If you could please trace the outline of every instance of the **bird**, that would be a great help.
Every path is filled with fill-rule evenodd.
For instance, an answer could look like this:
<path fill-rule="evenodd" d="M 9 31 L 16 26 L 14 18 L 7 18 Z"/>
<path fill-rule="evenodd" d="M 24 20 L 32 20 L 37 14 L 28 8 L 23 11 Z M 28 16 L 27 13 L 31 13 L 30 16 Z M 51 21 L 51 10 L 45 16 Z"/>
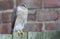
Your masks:
<path fill-rule="evenodd" d="M 24 26 L 27 21 L 28 13 L 28 8 L 26 7 L 26 3 L 23 3 L 19 5 L 13 10 L 12 18 L 13 20 L 12 24 L 13 32 L 17 32 L 19 36 L 20 34 L 24 35 L 24 34 L 23 30 L 25 26 Z"/>
<path fill-rule="evenodd" d="M 25 23 L 27 23 L 28 11 L 28 9 L 26 5 L 28 4 L 24 1 L 24 2 L 20 4 L 16 7 L 13 9 L 12 18 L 12 32 L 10 33 L 14 34 L 12 33 L 15 32 L 18 34 L 19 37 L 21 34 L 22 38 L 24 35 L 24 31 L 23 30 L 25 26 Z M 12 35 L 12 36 L 13 36 L 14 35 Z"/>

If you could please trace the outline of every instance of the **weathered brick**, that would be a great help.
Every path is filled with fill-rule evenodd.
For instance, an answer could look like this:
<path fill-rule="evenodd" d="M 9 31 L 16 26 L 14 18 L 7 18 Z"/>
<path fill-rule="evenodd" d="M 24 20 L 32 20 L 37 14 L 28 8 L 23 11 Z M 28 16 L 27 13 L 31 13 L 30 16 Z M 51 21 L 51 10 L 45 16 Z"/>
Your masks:
<path fill-rule="evenodd" d="M 27 32 L 31 31 L 32 32 L 37 32 L 42 31 L 42 23 L 29 23 L 25 24 L 25 26 L 24 31 Z"/>
<path fill-rule="evenodd" d="M 41 4 L 41 0 L 34 0 L 35 4 L 40 5 Z"/>
<path fill-rule="evenodd" d="M 2 34 L 10 34 L 11 32 L 11 23 L 2 23 L 1 35 Z"/>
<path fill-rule="evenodd" d="M 2 21 L 2 13 L 0 13 L 0 24 Z"/>
<path fill-rule="evenodd" d="M 58 20 L 56 21 L 59 21 L 60 19 L 60 10 L 56 10 L 58 14 Z"/>
<path fill-rule="evenodd" d="M 58 15 L 56 11 L 52 10 L 44 9 L 46 10 L 37 10 L 36 19 L 38 21 L 53 21 L 57 20 Z"/>
<path fill-rule="evenodd" d="M 45 25 L 45 29 L 48 30 L 55 30 L 60 31 L 60 23 L 46 23 Z"/>
<path fill-rule="evenodd" d="M 60 7 L 60 0 L 45 0 L 45 7 Z"/>
<path fill-rule="evenodd" d="M 36 16 L 33 14 L 29 14 L 28 17 L 28 21 L 35 21 L 36 20 Z"/>
<path fill-rule="evenodd" d="M 12 14 L 11 12 L 5 12 L 7 13 L 2 13 L 2 21 L 5 22 L 11 22 Z"/>
<path fill-rule="evenodd" d="M 2 24 L 0 22 L 0 33 L 1 35 Z"/>
<path fill-rule="evenodd" d="M 2 0 L 4 1 L 0 1 L 0 10 L 11 9 L 13 8 L 13 1 L 11 0 Z"/>
<path fill-rule="evenodd" d="M 17 6 L 25 0 L 16 0 L 16 4 Z"/>

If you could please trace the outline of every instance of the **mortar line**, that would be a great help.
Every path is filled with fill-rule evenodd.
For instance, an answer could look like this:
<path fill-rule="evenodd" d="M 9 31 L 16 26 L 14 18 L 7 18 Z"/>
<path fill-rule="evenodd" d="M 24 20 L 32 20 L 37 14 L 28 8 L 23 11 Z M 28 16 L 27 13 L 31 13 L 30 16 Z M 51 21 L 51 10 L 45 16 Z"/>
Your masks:
<path fill-rule="evenodd" d="M 44 10 L 44 0 L 42 0 L 42 10 Z"/>
<path fill-rule="evenodd" d="M 43 23 L 43 22 L 34 21 L 32 22 L 33 21 L 29 21 L 25 23 Z M 59 22 L 57 21 L 44 21 L 44 23 L 54 23 Z"/>
<path fill-rule="evenodd" d="M 10 9 L 6 10 L 1 10 L 0 13 L 12 12 L 13 12 L 13 9 Z"/>
<path fill-rule="evenodd" d="M 5 10 L 0 10 L 0 13 L 7 12 L 13 12 L 13 9 L 9 9 Z M 56 8 L 58 9 L 54 9 L 56 10 L 60 10 L 60 8 Z M 41 9 L 44 10 L 51 10 L 49 9 Z M 52 10 L 54 10 L 53 8 Z"/>

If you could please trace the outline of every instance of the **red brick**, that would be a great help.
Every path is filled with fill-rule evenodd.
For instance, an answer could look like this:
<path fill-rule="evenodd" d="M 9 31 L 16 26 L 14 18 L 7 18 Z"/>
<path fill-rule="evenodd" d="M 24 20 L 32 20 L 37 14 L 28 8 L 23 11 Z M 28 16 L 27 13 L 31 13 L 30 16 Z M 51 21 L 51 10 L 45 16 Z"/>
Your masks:
<path fill-rule="evenodd" d="M 42 31 L 42 24 L 38 23 L 36 23 L 36 31 Z"/>
<path fill-rule="evenodd" d="M 18 5 L 24 1 L 22 0 L 16 0 L 16 5 Z"/>
<path fill-rule="evenodd" d="M 2 21 L 5 22 L 11 22 L 12 13 L 8 12 L 6 13 L 2 13 Z"/>
<path fill-rule="evenodd" d="M 53 21 L 57 20 L 58 15 L 56 11 L 52 10 L 37 10 L 36 19 L 38 21 Z"/>
<path fill-rule="evenodd" d="M 1 35 L 2 26 L 1 22 L 0 25 L 0 33 Z"/>
<path fill-rule="evenodd" d="M 3 23 L 2 25 L 1 34 L 10 34 L 11 32 L 11 23 Z"/>
<path fill-rule="evenodd" d="M 36 20 L 36 16 L 33 14 L 29 14 L 28 17 L 28 21 L 35 21 Z"/>
<path fill-rule="evenodd" d="M 0 10 L 11 9 L 13 8 L 13 1 L 11 0 L 2 0 L 4 1 L 0 1 Z"/>
<path fill-rule="evenodd" d="M 57 10 L 58 16 L 58 22 L 60 19 L 60 10 Z"/>
<path fill-rule="evenodd" d="M 32 32 L 38 32 L 42 31 L 42 24 L 40 23 L 29 23 L 25 24 L 25 26 L 24 31 L 27 32 L 31 31 Z"/>
<path fill-rule="evenodd" d="M 0 13 L 0 24 L 2 21 L 2 13 Z"/>
<path fill-rule="evenodd" d="M 45 25 L 45 29 L 48 30 L 56 30 L 60 31 L 60 23 L 46 23 Z"/>
<path fill-rule="evenodd" d="M 59 7 L 60 5 L 60 0 L 45 0 L 45 6 L 48 7 Z"/>
<path fill-rule="evenodd" d="M 41 0 L 34 0 L 35 2 L 35 4 L 40 5 L 41 4 Z"/>

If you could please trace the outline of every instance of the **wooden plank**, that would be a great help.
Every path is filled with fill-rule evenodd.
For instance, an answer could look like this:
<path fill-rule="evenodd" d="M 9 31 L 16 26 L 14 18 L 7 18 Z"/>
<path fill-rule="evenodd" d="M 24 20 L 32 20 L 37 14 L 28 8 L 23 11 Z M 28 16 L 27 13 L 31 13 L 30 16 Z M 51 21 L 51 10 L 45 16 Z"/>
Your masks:
<path fill-rule="evenodd" d="M 47 31 L 43 34 L 45 34 L 45 39 L 60 39 L 60 31 Z"/>
<path fill-rule="evenodd" d="M 13 34 L 13 39 L 22 39 L 27 39 L 27 32 L 24 33 L 24 37 L 22 38 L 20 37 L 22 36 L 18 36 L 18 35 L 15 31 Z"/>
<path fill-rule="evenodd" d="M 14 32 L 13 35 L 13 39 L 55 39 L 60 39 L 60 31 L 48 31 L 44 32 L 27 32 L 29 33 L 25 32 L 25 33 L 23 38 L 22 38 L 19 36 L 18 35 L 18 34 Z M 10 34 L 0 34 L 0 39 L 12 39 L 12 35 Z"/>
<path fill-rule="evenodd" d="M 42 32 L 28 32 L 28 39 L 42 39 Z"/>
<path fill-rule="evenodd" d="M 56 39 L 60 39 L 60 31 L 46 31 L 44 32 L 27 32 L 29 33 L 25 32 L 25 33 L 23 38 L 21 38 L 20 35 L 19 37 L 17 33 L 13 33 L 13 39 Z"/>
<path fill-rule="evenodd" d="M 12 39 L 12 35 L 10 34 L 0 34 L 0 39 Z"/>
<path fill-rule="evenodd" d="M 23 38 L 22 38 L 19 36 L 18 35 L 15 31 L 13 34 L 13 39 L 42 39 L 42 32 L 27 32 L 29 33 L 25 32 L 25 33 Z"/>

